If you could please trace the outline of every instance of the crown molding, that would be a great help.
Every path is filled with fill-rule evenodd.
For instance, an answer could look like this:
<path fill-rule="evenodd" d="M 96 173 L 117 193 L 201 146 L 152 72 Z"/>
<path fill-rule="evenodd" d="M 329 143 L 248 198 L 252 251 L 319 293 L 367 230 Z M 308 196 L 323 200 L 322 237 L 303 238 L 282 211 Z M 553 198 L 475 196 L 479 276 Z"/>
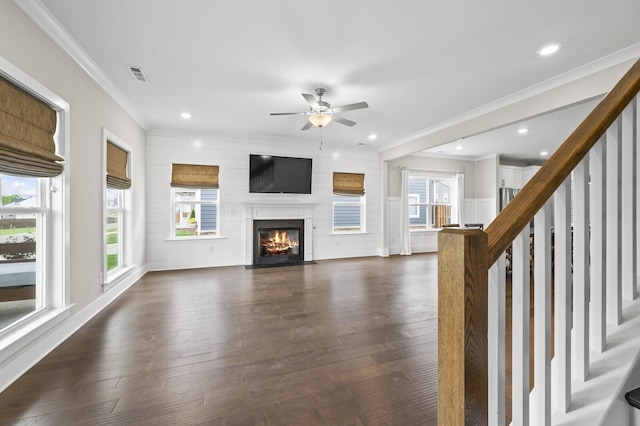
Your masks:
<path fill-rule="evenodd" d="M 74 38 L 39 0 L 14 0 L 39 27 L 57 43 L 97 84 L 117 103 L 144 129 L 148 128 L 148 123 L 143 118 L 140 112 L 130 101 L 113 83 Z"/>

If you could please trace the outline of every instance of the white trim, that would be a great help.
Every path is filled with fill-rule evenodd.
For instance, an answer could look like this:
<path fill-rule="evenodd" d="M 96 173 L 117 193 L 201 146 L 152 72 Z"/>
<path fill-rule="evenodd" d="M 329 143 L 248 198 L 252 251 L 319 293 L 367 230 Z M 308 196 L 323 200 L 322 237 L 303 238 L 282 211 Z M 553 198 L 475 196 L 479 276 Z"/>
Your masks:
<path fill-rule="evenodd" d="M 38 0 L 14 0 L 18 5 L 81 67 L 99 86 L 121 106 L 142 128 L 146 128 L 148 124 L 140 112 L 106 75 L 103 71 L 93 60 L 90 56 L 66 30 L 44 5 Z"/>
<path fill-rule="evenodd" d="M 69 308 L 52 313 L 52 318 L 48 318 L 46 329 L 38 330 L 40 336 L 61 322 L 59 327 L 47 334 L 41 339 L 5 364 L 0 370 L 0 393 L 10 385 L 53 350 L 67 339 L 124 292 L 146 274 L 148 268 L 144 266 L 136 270 L 124 280 L 107 293 L 95 300 L 82 310 L 65 320 L 61 315 L 69 312 Z"/>

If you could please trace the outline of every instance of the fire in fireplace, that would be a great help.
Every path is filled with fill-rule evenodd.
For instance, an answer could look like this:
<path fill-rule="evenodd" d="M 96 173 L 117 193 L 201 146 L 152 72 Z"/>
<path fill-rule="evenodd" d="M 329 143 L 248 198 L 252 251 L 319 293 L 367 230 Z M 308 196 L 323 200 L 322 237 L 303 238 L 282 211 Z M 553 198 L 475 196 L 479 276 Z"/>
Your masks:
<path fill-rule="evenodd" d="M 297 255 L 299 247 L 299 231 L 296 229 L 289 229 L 287 230 L 261 230 L 259 238 L 260 240 L 261 256 L 279 256 L 293 254 Z"/>
<path fill-rule="evenodd" d="M 256 220 L 254 223 L 254 265 L 259 265 L 285 263 L 296 263 L 304 261 L 304 251 L 303 247 L 304 241 L 304 220 Z"/>

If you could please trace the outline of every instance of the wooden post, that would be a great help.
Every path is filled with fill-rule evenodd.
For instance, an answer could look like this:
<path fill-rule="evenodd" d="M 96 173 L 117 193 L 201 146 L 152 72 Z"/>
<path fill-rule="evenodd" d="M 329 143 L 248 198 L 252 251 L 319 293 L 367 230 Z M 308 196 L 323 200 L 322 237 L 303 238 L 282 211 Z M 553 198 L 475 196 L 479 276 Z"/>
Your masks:
<path fill-rule="evenodd" d="M 438 237 L 438 398 L 438 424 L 442 426 L 463 425 L 486 425 L 488 421 L 488 346 L 487 342 L 488 302 L 488 245 L 487 234 L 481 230 L 469 229 L 449 229 L 439 232 Z"/>

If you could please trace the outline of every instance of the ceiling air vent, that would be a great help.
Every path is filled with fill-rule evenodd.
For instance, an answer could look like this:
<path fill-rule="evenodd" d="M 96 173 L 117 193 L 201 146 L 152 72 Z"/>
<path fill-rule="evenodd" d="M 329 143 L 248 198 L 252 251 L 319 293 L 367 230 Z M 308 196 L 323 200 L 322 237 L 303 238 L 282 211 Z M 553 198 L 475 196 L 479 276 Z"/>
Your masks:
<path fill-rule="evenodd" d="M 137 66 L 126 65 L 136 79 L 143 82 L 147 82 L 148 80 L 146 76 L 143 72 L 141 67 Z"/>

